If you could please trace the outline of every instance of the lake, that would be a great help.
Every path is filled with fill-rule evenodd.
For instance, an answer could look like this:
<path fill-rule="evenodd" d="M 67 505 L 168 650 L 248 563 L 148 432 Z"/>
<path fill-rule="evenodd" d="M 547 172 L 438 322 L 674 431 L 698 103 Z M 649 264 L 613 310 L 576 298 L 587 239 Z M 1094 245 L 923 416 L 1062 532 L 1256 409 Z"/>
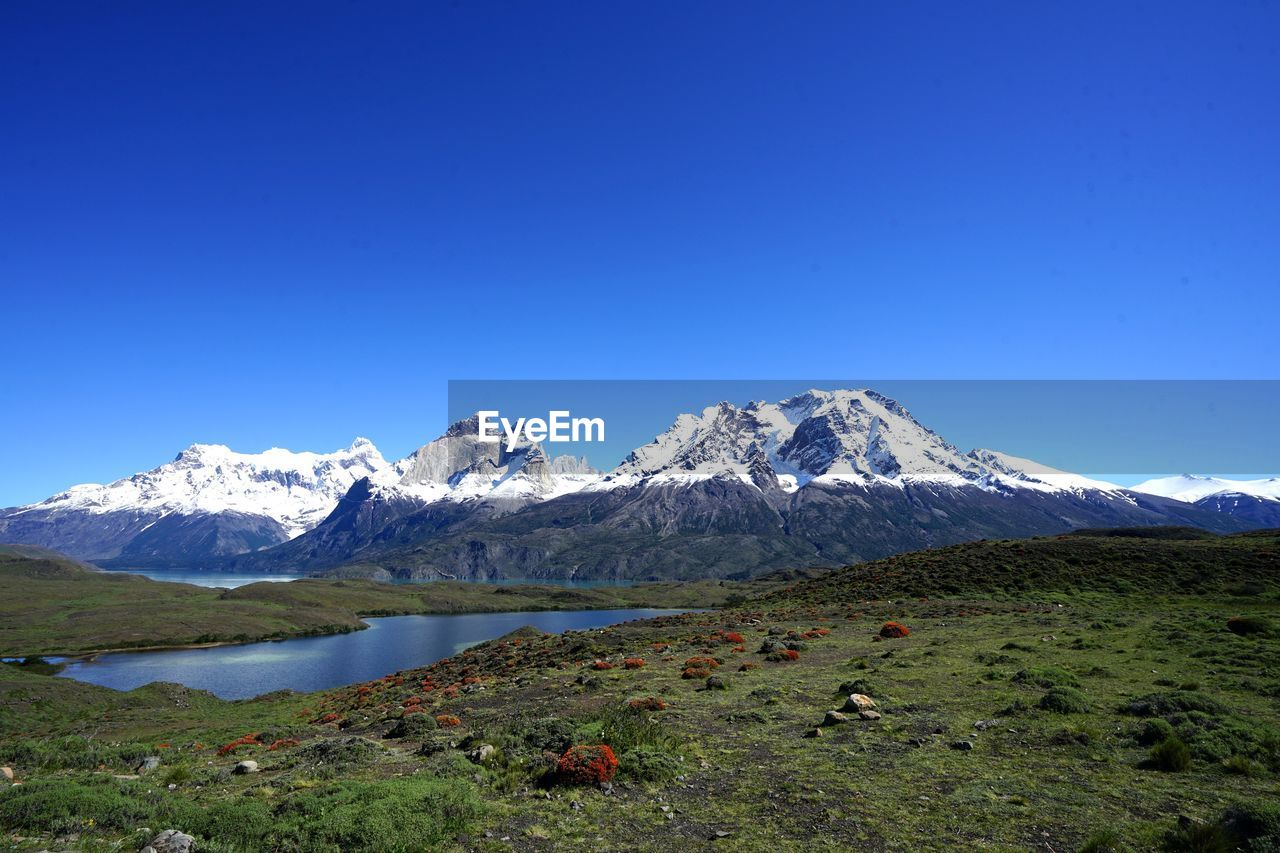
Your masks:
<path fill-rule="evenodd" d="M 198 586 L 216 588 L 234 588 L 256 582 L 287 582 L 307 577 L 297 573 L 263 574 L 220 572 L 192 569 L 119 568 L 103 571 L 137 574 L 158 581 L 189 584 Z M 621 580 L 530 579 L 502 579 L 477 580 L 468 582 L 503 585 L 535 584 L 584 589 L 615 586 L 632 586 L 636 581 Z M 433 581 L 395 580 L 393 584 L 407 584 L 428 583 Z"/>
<path fill-rule="evenodd" d="M 346 634 L 204 648 L 108 653 L 89 660 L 68 659 L 60 676 L 126 691 L 156 681 L 174 682 L 209 691 L 225 699 L 242 699 L 285 688 L 308 692 L 374 679 L 400 670 L 423 666 L 453 655 L 470 646 L 498 637 L 529 624 L 549 633 L 605 627 L 616 623 L 688 611 L 657 609 L 518 612 L 453 615 L 416 615 L 365 619 L 370 628 Z"/>

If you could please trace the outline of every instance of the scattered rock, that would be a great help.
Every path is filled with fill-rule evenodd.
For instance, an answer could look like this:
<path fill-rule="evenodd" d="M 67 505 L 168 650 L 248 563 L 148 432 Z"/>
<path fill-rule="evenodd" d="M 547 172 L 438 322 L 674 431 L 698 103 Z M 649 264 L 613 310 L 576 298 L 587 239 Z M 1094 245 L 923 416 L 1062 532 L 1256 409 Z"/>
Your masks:
<path fill-rule="evenodd" d="M 727 686 L 721 677 L 712 675 L 707 678 L 705 684 L 707 690 L 723 690 L 727 689 Z"/>
<path fill-rule="evenodd" d="M 962 751 L 970 751 L 974 749 L 974 745 L 973 741 L 967 740 L 959 740 L 951 743 L 950 745 L 952 749 Z"/>
<path fill-rule="evenodd" d="M 994 719 L 982 720 L 974 724 L 974 729 L 979 732 L 981 732 L 993 727 L 999 725 L 999 721 Z"/>
<path fill-rule="evenodd" d="M 822 725 L 829 726 L 846 723 L 850 720 L 846 714 L 839 711 L 830 710 L 826 712 Z"/>
<path fill-rule="evenodd" d="M 859 712 L 859 719 L 866 721 L 875 721 L 881 719 L 881 713 L 871 710 Z"/>
<path fill-rule="evenodd" d="M 135 772 L 140 775 L 144 774 L 160 766 L 162 760 L 157 756 L 146 756 L 142 760 L 135 769 Z"/>
<path fill-rule="evenodd" d="M 14 773 L 11 767 L 5 766 L 0 768 L 0 776 L 1 774 L 6 781 L 14 781 Z"/>
<path fill-rule="evenodd" d="M 192 836 L 173 829 L 169 829 L 162 832 L 154 838 L 139 853 L 192 853 L 195 849 L 195 840 Z"/>
<path fill-rule="evenodd" d="M 876 708 L 876 702 L 867 695 L 858 693 L 850 694 L 847 699 L 843 711 L 864 711 Z"/>
<path fill-rule="evenodd" d="M 496 749 L 493 745 L 485 743 L 468 753 L 468 759 L 477 764 L 484 764 L 493 759 L 496 753 Z"/>
<path fill-rule="evenodd" d="M 923 737 L 913 737 L 908 740 L 908 744 L 914 747 L 919 747 L 923 746 L 928 743 L 928 739 Z"/>
<path fill-rule="evenodd" d="M 730 837 L 731 833 L 727 831 L 721 830 L 716 830 L 713 835 L 713 839 L 722 839 Z"/>
<path fill-rule="evenodd" d="M 258 762 L 251 760 L 242 760 L 236 764 L 232 771 L 234 774 L 241 775 L 255 773 L 259 772 L 259 767 Z"/>

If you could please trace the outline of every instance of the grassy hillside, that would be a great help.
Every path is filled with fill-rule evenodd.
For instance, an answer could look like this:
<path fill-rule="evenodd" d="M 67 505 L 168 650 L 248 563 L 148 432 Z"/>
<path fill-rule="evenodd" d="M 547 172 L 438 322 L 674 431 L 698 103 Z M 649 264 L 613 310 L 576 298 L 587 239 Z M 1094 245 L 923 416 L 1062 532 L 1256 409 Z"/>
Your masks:
<path fill-rule="evenodd" d="M 553 636 L 527 629 L 421 669 L 322 693 L 227 702 L 171 685 L 117 693 L 0 666 L 0 760 L 25 784 L 0 791 L 0 823 L 19 849 L 104 849 L 142 845 L 148 830 L 173 827 L 198 835 L 202 850 L 663 850 L 668 848 L 755 850 L 1273 850 L 1280 841 L 1280 595 L 1275 534 L 1217 539 L 1146 538 L 1100 535 L 979 544 L 916 554 L 797 582 L 728 609 Z M 611 747 L 618 773 L 607 788 L 581 781 L 612 766 L 602 755 L 578 764 L 562 757 L 572 745 Z M 871 697 L 874 714 L 831 717 L 855 693 Z M 149 754 L 162 764 L 139 778 L 132 768 Z M 260 773 L 232 774 L 240 759 L 258 761 Z M 881 637 L 889 619 L 908 628 L 907 636 Z"/>
<path fill-rule="evenodd" d="M 359 617 L 380 615 L 647 607 L 714 607 L 729 599 L 777 587 L 779 581 L 666 583 L 595 589 L 569 589 L 551 586 L 500 586 L 451 582 L 396 586 L 369 581 L 306 579 L 284 583 L 257 583 L 229 590 L 156 582 L 138 575 L 98 572 L 57 556 L 30 557 L 0 551 L 0 656 L 64 654 L 112 649 L 280 638 L 354 630 L 365 626 Z"/>

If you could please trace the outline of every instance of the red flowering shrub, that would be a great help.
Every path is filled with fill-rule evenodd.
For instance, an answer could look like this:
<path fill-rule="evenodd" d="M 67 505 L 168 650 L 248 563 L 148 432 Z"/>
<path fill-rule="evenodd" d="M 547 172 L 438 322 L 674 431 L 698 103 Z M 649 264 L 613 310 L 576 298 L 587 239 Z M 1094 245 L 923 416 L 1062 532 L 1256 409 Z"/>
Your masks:
<path fill-rule="evenodd" d="M 663 699 L 652 697 L 639 698 L 630 700 L 628 704 L 630 708 L 637 710 L 650 711 L 659 711 L 664 710 L 667 706 Z"/>
<path fill-rule="evenodd" d="M 668 650 L 670 647 L 670 643 L 660 642 L 655 642 L 650 644 L 650 648 L 656 651 L 661 652 Z"/>
<path fill-rule="evenodd" d="M 440 714 L 436 716 L 437 724 L 443 728 L 449 728 L 458 726 L 462 721 L 456 716 L 448 714 Z"/>
<path fill-rule="evenodd" d="M 738 671 L 743 672 L 761 668 L 761 664 L 754 662 L 745 662 L 739 667 Z"/>
<path fill-rule="evenodd" d="M 251 733 L 242 737 L 232 741 L 224 745 L 218 749 L 217 755 L 222 756 L 229 754 L 242 746 L 259 745 L 257 733 Z"/>
<path fill-rule="evenodd" d="M 423 700 L 421 697 L 411 696 L 402 702 L 403 707 L 407 708 L 421 704 Z"/>
<path fill-rule="evenodd" d="M 603 660 L 597 660 L 592 663 L 592 668 L 599 671 L 608 670 L 614 668 L 613 664 Z"/>
<path fill-rule="evenodd" d="M 721 665 L 719 661 L 710 657 L 695 656 L 688 659 L 684 665 L 687 668 L 694 668 L 713 669 L 717 668 Z"/>
<path fill-rule="evenodd" d="M 710 670 L 698 667 L 686 667 L 682 672 L 681 677 L 684 679 L 702 679 L 710 676 Z"/>
<path fill-rule="evenodd" d="M 609 745 L 573 745 L 561 756 L 557 764 L 557 774 L 562 781 L 571 784 L 601 784 L 612 780 L 618 768 L 618 761 Z"/>
<path fill-rule="evenodd" d="M 319 724 L 326 724 L 335 722 L 339 720 L 341 715 L 336 712 L 329 712 L 316 719 L 315 722 Z"/>
<path fill-rule="evenodd" d="M 792 662 L 798 660 L 800 656 L 798 651 L 790 649 L 783 649 L 769 654 L 765 659 L 772 662 Z"/>
<path fill-rule="evenodd" d="M 742 644 L 745 642 L 745 638 L 739 632 L 728 632 L 723 635 L 723 641 L 727 644 Z"/>
<path fill-rule="evenodd" d="M 746 651 L 746 647 L 743 645 L 736 645 L 730 650 L 736 653 L 741 653 Z"/>
<path fill-rule="evenodd" d="M 906 626 L 894 621 L 888 621 L 882 625 L 879 631 L 880 636 L 886 638 L 902 638 L 909 635 L 910 631 Z"/>
<path fill-rule="evenodd" d="M 462 683 L 465 685 L 477 684 L 481 682 L 481 678 L 476 676 L 468 676 L 462 679 Z"/>
<path fill-rule="evenodd" d="M 284 739 L 279 739 L 271 743 L 267 748 L 268 751 L 275 751 L 278 749 L 290 747 L 298 745 L 299 741 L 291 738 L 286 738 Z"/>
<path fill-rule="evenodd" d="M 630 670 L 642 668 L 646 665 L 646 661 L 641 658 L 628 658 L 623 661 L 624 668 Z"/>

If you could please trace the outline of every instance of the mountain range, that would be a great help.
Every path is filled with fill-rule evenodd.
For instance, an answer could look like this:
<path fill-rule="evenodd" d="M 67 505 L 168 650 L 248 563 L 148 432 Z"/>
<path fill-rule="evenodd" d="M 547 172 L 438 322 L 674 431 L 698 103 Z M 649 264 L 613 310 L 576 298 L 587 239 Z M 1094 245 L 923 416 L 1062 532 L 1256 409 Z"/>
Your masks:
<path fill-rule="evenodd" d="M 78 486 L 36 504 L 0 511 L 0 540 L 48 546 L 107 566 L 201 566 L 244 571 L 319 571 L 380 577 L 510 577 L 613 578 L 742 577 L 781 567 L 845 564 L 905 551 L 971 540 L 1056 533 L 1075 528 L 1175 524 L 1226 532 L 1279 523 L 1269 513 L 1276 498 L 1227 486 L 1190 498 L 1197 490 L 1155 483 L 1129 490 L 991 450 L 962 451 L 916 420 L 900 403 L 871 390 L 811 391 L 776 403 L 718 404 L 677 418 L 670 428 L 605 474 L 572 457 L 550 458 L 538 443 L 508 447 L 478 441 L 476 418 L 463 420 L 404 459 L 389 464 L 364 438 L 331 455 L 278 451 L 243 455 L 217 445 L 194 445 L 160 468 L 103 486 Z"/>
<path fill-rule="evenodd" d="M 1189 503 L 1200 508 L 1227 513 L 1244 520 L 1258 528 L 1280 528 L 1280 478 L 1241 480 L 1184 474 L 1180 476 L 1149 480 L 1133 487 L 1137 491 L 1164 496 Z"/>

